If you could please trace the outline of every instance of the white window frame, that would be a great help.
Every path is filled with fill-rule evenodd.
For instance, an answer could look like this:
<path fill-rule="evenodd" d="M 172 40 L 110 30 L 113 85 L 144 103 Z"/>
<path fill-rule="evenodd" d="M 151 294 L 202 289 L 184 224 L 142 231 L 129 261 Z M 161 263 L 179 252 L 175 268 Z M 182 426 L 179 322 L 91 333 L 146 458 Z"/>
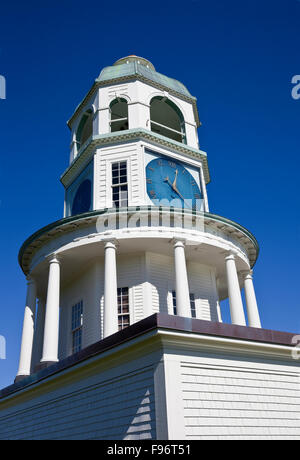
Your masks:
<path fill-rule="evenodd" d="M 71 310 L 71 350 L 72 354 L 76 353 L 82 349 L 82 345 L 83 339 L 82 341 L 83 335 L 83 300 L 80 300 L 80 301 L 72 305 Z M 79 349 L 75 348 L 74 347 L 74 335 L 79 332 L 80 330 L 80 345 Z M 76 306 L 80 308 L 80 314 L 78 323 L 77 325 L 76 318 L 73 317 Z M 73 327 L 73 326 L 75 322 L 75 327 Z"/>
<path fill-rule="evenodd" d="M 108 161 L 108 165 L 109 171 L 106 172 L 109 173 L 109 182 L 110 186 L 108 190 L 109 190 L 109 196 L 107 196 L 109 206 L 107 207 L 114 207 L 113 193 L 113 189 L 117 187 L 121 187 L 122 185 L 126 185 L 127 187 L 127 206 L 130 206 L 129 202 L 130 202 L 129 192 L 130 190 L 130 158 L 116 158 L 113 160 Z M 120 182 L 117 184 L 113 184 L 113 176 L 112 169 L 114 164 L 116 164 L 117 163 L 126 163 L 126 182 Z"/>
<path fill-rule="evenodd" d="M 190 303 L 190 307 L 191 317 L 193 318 L 197 318 L 196 298 L 196 297 L 194 293 L 189 293 Z M 174 288 L 171 292 L 172 300 L 172 314 L 176 316 L 177 316 L 176 291 Z M 192 305 L 193 302 L 193 307 Z M 193 314 L 194 311 L 194 316 Z"/>
<path fill-rule="evenodd" d="M 128 313 L 119 313 L 119 310 L 118 313 L 118 328 L 119 326 L 119 317 L 129 316 L 128 317 L 129 321 L 128 322 L 128 326 L 123 327 L 120 329 L 118 330 L 122 330 L 126 328 L 131 325 L 131 312 L 130 303 L 131 305 L 130 298 L 130 290 L 128 286 L 117 287 L 118 291 L 117 292 L 117 297 L 119 297 L 119 290 L 123 289 L 127 289 L 128 303 Z M 118 309 L 119 307 L 119 302 L 118 304 Z"/>

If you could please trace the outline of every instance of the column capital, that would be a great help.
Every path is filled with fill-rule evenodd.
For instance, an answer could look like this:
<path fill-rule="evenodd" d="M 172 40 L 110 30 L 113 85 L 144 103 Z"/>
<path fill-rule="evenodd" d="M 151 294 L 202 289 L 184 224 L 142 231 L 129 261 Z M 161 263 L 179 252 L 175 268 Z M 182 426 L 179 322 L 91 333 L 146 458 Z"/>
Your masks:
<path fill-rule="evenodd" d="M 227 251 L 224 253 L 225 259 L 226 260 L 235 260 L 238 254 L 238 252 L 234 250 L 229 250 L 231 251 Z"/>
<path fill-rule="evenodd" d="M 61 262 L 60 257 L 58 257 L 56 253 L 54 253 L 50 254 L 47 258 L 47 260 L 49 264 L 53 263 L 57 263 L 60 264 Z"/>
<path fill-rule="evenodd" d="M 106 238 L 101 241 L 104 243 L 104 247 L 105 249 L 110 248 L 117 249 L 117 248 L 119 245 L 118 240 L 114 238 Z"/>
<path fill-rule="evenodd" d="M 185 247 L 186 243 L 186 239 L 184 238 L 174 238 L 170 241 L 174 248 L 177 247 Z"/>
<path fill-rule="evenodd" d="M 242 279 L 253 279 L 253 270 L 251 269 L 247 269 L 249 270 L 243 270 L 238 273 L 244 278 Z"/>

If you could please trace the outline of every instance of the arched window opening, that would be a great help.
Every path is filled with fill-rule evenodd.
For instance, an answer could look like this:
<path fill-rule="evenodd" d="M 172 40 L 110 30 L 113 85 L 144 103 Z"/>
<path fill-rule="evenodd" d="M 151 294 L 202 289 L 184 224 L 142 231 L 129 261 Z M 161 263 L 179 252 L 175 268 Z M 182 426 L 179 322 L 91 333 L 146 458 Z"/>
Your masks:
<path fill-rule="evenodd" d="M 152 99 L 150 103 L 150 115 L 151 131 L 152 131 L 169 138 L 182 143 L 186 143 L 185 125 L 183 116 L 181 112 L 175 104 L 171 101 L 165 97 L 157 96 Z"/>
<path fill-rule="evenodd" d="M 92 137 L 93 125 L 93 120 L 92 111 L 90 110 L 83 114 L 76 133 L 77 153 L 84 143 L 88 140 L 91 135 Z"/>
<path fill-rule="evenodd" d="M 127 102 L 125 99 L 121 98 L 117 98 L 111 102 L 110 107 L 111 121 L 110 119 L 111 132 L 126 130 L 128 129 L 128 107 Z"/>

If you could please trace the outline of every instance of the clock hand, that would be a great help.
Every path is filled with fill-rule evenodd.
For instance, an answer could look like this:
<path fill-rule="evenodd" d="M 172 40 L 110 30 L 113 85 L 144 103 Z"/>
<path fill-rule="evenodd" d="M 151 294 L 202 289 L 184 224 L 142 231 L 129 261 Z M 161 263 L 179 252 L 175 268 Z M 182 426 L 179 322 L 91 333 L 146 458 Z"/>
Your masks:
<path fill-rule="evenodd" d="M 177 188 L 176 187 L 176 185 L 178 172 L 177 168 L 175 172 L 175 176 L 172 186 L 173 189 Z"/>
<path fill-rule="evenodd" d="M 173 186 L 172 189 L 180 196 L 183 201 L 185 201 L 184 197 L 183 197 L 176 187 Z"/>
<path fill-rule="evenodd" d="M 176 182 L 177 176 L 178 171 L 176 170 L 175 178 L 173 182 L 174 183 L 171 183 L 168 176 L 164 179 L 164 182 L 166 182 L 171 186 L 172 190 L 173 190 L 179 195 L 180 195 L 181 198 L 184 199 L 178 190 L 176 186 Z"/>
<path fill-rule="evenodd" d="M 186 206 L 190 207 L 186 202 L 184 198 L 178 190 L 175 184 L 175 186 L 174 186 L 173 184 L 172 189 L 180 196 L 184 203 L 184 206 Z"/>
<path fill-rule="evenodd" d="M 173 190 L 180 196 L 186 206 L 188 204 L 186 203 L 184 198 L 178 190 L 176 186 L 176 182 L 177 176 L 178 171 L 176 170 L 175 180 L 174 181 L 172 185 L 171 183 L 168 176 L 163 180 L 168 183 L 171 186 L 172 190 Z M 174 184 L 175 182 L 175 186 Z M 189 205 L 188 207 L 190 207 Z"/>

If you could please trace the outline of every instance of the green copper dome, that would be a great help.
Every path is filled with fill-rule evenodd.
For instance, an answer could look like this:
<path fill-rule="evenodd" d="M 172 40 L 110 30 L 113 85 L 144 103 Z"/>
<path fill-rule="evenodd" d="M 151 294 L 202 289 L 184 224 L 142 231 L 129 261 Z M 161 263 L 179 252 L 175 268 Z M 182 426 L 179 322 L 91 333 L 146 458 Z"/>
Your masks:
<path fill-rule="evenodd" d="M 99 76 L 96 80 L 96 82 L 102 82 L 128 78 L 136 76 L 144 80 L 151 81 L 159 85 L 183 95 L 189 98 L 194 98 L 183 84 L 177 80 L 166 76 L 155 71 L 155 69 L 151 62 L 143 58 L 133 55 L 119 59 L 113 66 L 106 67 L 102 70 Z"/>

